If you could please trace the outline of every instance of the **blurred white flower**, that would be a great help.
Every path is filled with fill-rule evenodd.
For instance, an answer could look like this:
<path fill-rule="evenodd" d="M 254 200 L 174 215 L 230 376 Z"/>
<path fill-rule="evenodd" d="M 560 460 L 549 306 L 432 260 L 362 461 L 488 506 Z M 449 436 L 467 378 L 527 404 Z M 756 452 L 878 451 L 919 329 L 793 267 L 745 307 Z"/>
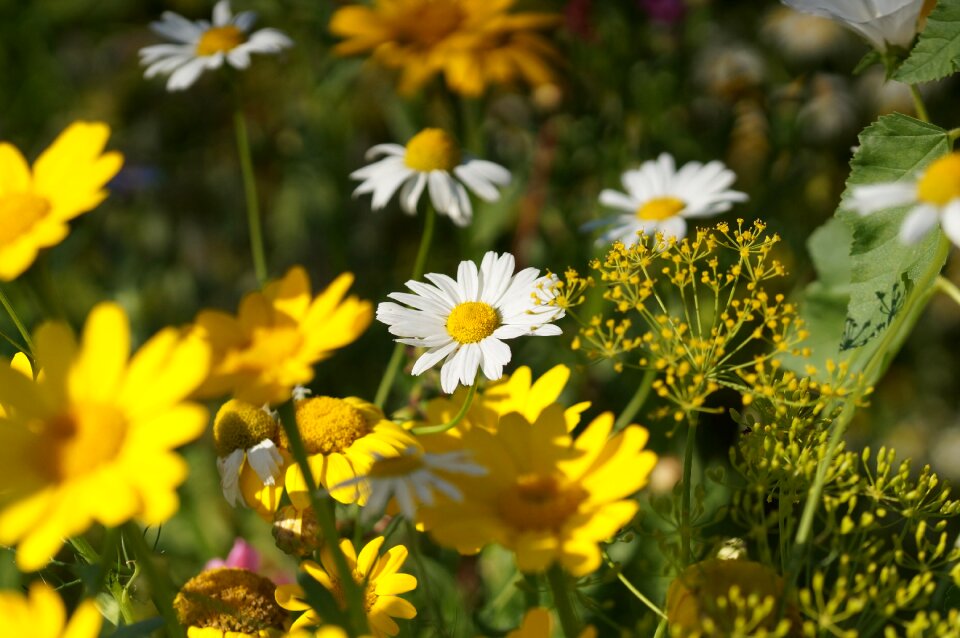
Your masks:
<path fill-rule="evenodd" d="M 486 202 L 498 201 L 500 194 L 498 188 L 508 185 L 511 180 L 510 172 L 498 164 L 464 155 L 451 135 L 438 128 L 427 128 L 417 134 L 404 146 L 397 144 L 380 144 L 372 147 L 366 154 L 367 160 L 382 156 L 386 157 L 353 172 L 350 178 L 363 181 L 352 195 L 357 196 L 372 193 L 372 210 L 383 209 L 399 188 L 401 208 L 408 214 L 415 214 L 419 200 L 427 186 L 431 201 L 437 213 L 449 216 L 456 225 L 467 226 L 472 218 L 472 206 L 465 186 Z"/>
<path fill-rule="evenodd" d="M 918 30 L 918 23 L 925 0 L 781 0 L 788 6 L 798 11 L 831 19 L 847 26 L 869 41 L 873 47 L 881 51 L 886 50 L 888 45 L 908 47 L 911 43 Z"/>
<path fill-rule="evenodd" d="M 582 227 L 587 230 L 605 226 L 611 226 L 600 238 L 601 242 L 622 241 L 627 247 L 637 242 L 639 232 L 650 235 L 660 232 L 666 237 L 684 238 L 687 230 L 687 219 L 713 216 L 729 210 L 734 202 L 742 202 L 748 199 L 747 194 L 729 189 L 737 177 L 722 162 L 714 160 L 704 165 L 699 162 L 689 162 L 677 170 L 673 156 L 663 153 L 658 159 L 644 162 L 640 168 L 623 173 L 621 180 L 627 193 L 606 189 L 601 191 L 599 203 L 624 212 L 589 223 Z"/>
<path fill-rule="evenodd" d="M 787 59 L 798 62 L 808 62 L 820 60 L 828 57 L 840 48 L 847 40 L 847 34 L 841 26 L 833 21 L 819 16 L 799 12 L 786 7 L 776 7 L 764 17 L 762 29 L 763 36 L 777 47 L 778 51 Z"/>
<path fill-rule="evenodd" d="M 145 77 L 149 79 L 162 74 L 168 74 L 167 91 L 183 90 L 191 86 L 205 70 L 213 70 L 222 66 L 225 61 L 234 68 L 244 69 L 249 66 L 251 53 L 276 53 L 294 44 L 289 37 L 277 29 L 266 28 L 247 35 L 256 20 L 255 12 L 245 11 L 233 16 L 229 0 L 219 0 L 213 10 L 212 23 L 205 20 L 191 21 L 173 12 L 163 12 L 161 20 L 150 25 L 154 32 L 175 42 L 171 44 L 151 45 L 140 50 L 141 65 L 147 66 Z"/>

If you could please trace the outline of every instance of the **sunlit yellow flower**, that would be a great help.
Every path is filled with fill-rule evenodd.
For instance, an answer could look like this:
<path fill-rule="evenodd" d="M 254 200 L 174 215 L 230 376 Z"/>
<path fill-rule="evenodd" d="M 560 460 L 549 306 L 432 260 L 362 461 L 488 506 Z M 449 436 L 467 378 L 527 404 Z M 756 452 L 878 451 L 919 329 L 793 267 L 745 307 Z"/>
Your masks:
<path fill-rule="evenodd" d="M 184 584 L 173 603 L 179 621 L 187 630 L 188 638 L 279 638 L 284 635 L 287 616 L 275 600 L 276 585 L 270 580 L 245 569 L 231 568 L 218 568 L 201 572 Z"/>
<path fill-rule="evenodd" d="M 553 618 L 548 609 L 540 607 L 536 607 L 527 611 L 522 621 L 521 626 L 507 634 L 505 638 L 552 638 L 555 624 Z M 588 626 L 581 631 L 577 638 L 595 638 L 597 634 L 594 626 Z"/>
<path fill-rule="evenodd" d="M 0 401 L 9 412 L 0 422 L 0 545 L 18 544 L 17 563 L 22 570 L 38 570 L 56 553 L 65 538 L 84 532 L 94 521 L 112 527 L 136 517 L 147 525 L 163 523 L 179 508 L 175 488 L 187 477 L 187 466 L 172 449 L 198 437 L 207 423 L 207 410 L 184 399 L 207 377 L 210 357 L 209 347 L 200 338 L 184 337 L 175 329 L 165 329 L 146 342 L 130 360 L 130 328 L 124 311 L 116 304 L 102 303 L 91 311 L 79 346 L 66 324 L 46 323 L 35 333 L 36 356 L 43 373 L 36 382 L 22 373 L 0 365 Z"/>
<path fill-rule="evenodd" d="M 291 390 L 295 385 L 308 383 L 314 377 L 313 364 L 331 356 L 334 351 L 352 342 L 361 335 L 372 319 L 372 308 L 369 303 L 352 296 L 343 299 L 354 278 L 350 273 L 341 274 L 326 290 L 313 298 L 307 272 L 301 267 L 294 267 L 280 280 L 268 284 L 263 291 L 250 293 L 242 300 L 236 317 L 222 312 L 209 310 L 199 313 L 194 328 L 212 344 L 214 355 L 213 372 L 200 391 L 201 396 L 216 396 L 231 392 L 239 399 L 257 405 L 265 403 L 281 403 L 290 397 Z"/>
<path fill-rule="evenodd" d="M 107 195 L 104 186 L 119 170 L 123 162 L 122 155 L 116 152 L 103 153 L 110 131 L 107 125 L 99 122 L 75 122 L 62 132 L 53 143 L 38 158 L 31 169 L 18 149 L 8 143 L 0 143 L 0 280 L 9 281 L 15 279 L 31 265 L 40 249 L 56 245 L 69 234 L 68 221 L 96 207 Z"/>
<path fill-rule="evenodd" d="M 373 633 L 377 638 L 396 635 L 400 629 L 394 618 L 413 619 L 417 613 L 413 605 L 397 595 L 416 589 L 417 580 L 413 575 L 398 573 L 409 553 L 404 546 L 394 546 L 381 557 L 379 553 L 385 537 L 377 537 L 365 545 L 358 556 L 351 542 L 345 538 L 340 541 L 340 547 L 352 572 L 351 577 L 364 588 L 365 612 Z M 304 561 L 301 566 L 307 574 L 331 592 L 341 607 L 345 607 L 345 601 L 332 553 L 326 547 L 321 553 L 321 564 L 311 561 Z M 320 616 L 305 601 L 305 591 L 298 585 L 282 585 L 277 588 L 276 597 L 281 607 L 293 611 L 306 611 L 293 623 L 292 630 L 319 624 Z"/>
<path fill-rule="evenodd" d="M 451 90 L 467 96 L 479 96 L 491 84 L 511 84 L 519 80 L 537 86 L 553 82 L 555 76 L 549 64 L 560 56 L 549 40 L 536 31 L 557 25 L 561 18 L 553 13 L 508 13 L 516 0 L 377 0 L 372 7 L 354 5 L 341 8 L 333 16 L 330 27 L 333 34 L 346 38 L 334 50 L 341 55 L 352 55 L 370 52 L 378 63 L 388 68 L 401 70 L 400 91 L 407 93 L 415 91 L 438 73 L 442 73 Z"/>
<path fill-rule="evenodd" d="M 0 591 L 0 636 L 9 637 L 52 638 L 94 638 L 99 635 L 102 622 L 102 618 L 93 601 L 84 601 L 76 610 L 67 623 L 64 605 L 57 593 L 47 583 L 33 582 L 26 597 L 18 592 L 8 591 Z"/>
<path fill-rule="evenodd" d="M 278 447 L 280 426 L 272 414 L 262 408 L 232 398 L 221 407 L 214 419 L 213 432 L 214 442 L 218 455 L 217 464 L 221 479 L 221 488 L 228 503 L 235 507 L 245 501 L 240 484 L 241 480 L 257 489 L 262 486 L 278 486 L 282 481 L 285 458 Z"/>
<path fill-rule="evenodd" d="M 516 412 L 502 417 L 496 434 L 477 427 L 464 434 L 463 443 L 477 464 L 488 468 L 489 474 L 482 477 L 455 477 L 465 497 L 462 502 L 447 501 L 432 510 L 422 510 L 430 533 L 440 543 L 466 554 L 475 553 L 488 543 L 497 543 L 515 552 L 518 567 L 525 572 L 540 572 L 557 562 L 576 577 L 594 572 L 601 563 L 599 544 L 612 536 L 633 517 L 639 505 L 628 497 L 645 485 L 657 455 L 643 449 L 649 436 L 646 429 L 632 425 L 610 438 L 614 417 L 608 412 L 597 417 L 575 441 L 569 436 L 562 406 L 555 404 L 544 410 L 533 424 Z"/>
<path fill-rule="evenodd" d="M 18 351 L 11 360 L 10 365 L 11 370 L 21 373 L 27 378 L 33 380 L 33 369 L 29 359 L 24 353 Z M 5 417 L 7 413 L 1 397 L 0 400 L 0 418 Z"/>

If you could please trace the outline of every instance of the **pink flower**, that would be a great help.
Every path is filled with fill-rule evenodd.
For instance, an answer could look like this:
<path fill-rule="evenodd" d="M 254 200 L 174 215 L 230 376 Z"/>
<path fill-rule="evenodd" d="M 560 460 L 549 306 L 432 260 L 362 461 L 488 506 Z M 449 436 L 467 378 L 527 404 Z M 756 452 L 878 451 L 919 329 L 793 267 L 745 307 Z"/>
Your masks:
<path fill-rule="evenodd" d="M 255 572 L 259 571 L 261 562 L 259 553 L 251 545 L 241 538 L 237 538 L 234 543 L 226 559 L 215 558 L 207 562 L 203 568 L 206 570 L 223 567 L 240 568 Z"/>

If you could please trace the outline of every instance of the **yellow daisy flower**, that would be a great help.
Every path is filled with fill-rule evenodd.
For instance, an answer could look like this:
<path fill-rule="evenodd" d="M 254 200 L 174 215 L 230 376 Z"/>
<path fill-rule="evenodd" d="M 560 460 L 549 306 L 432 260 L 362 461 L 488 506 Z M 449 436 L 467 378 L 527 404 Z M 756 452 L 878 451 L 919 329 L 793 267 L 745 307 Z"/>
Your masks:
<path fill-rule="evenodd" d="M 627 498 L 644 486 L 656 462 L 656 454 L 643 449 L 649 437 L 646 429 L 632 425 L 610 438 L 615 418 L 608 412 L 597 417 L 575 441 L 570 437 L 562 405 L 548 406 L 533 424 L 518 412 L 504 415 L 495 434 L 477 427 L 463 435 L 463 444 L 479 465 L 487 467 L 490 473 L 483 477 L 455 477 L 464 495 L 462 502 L 445 501 L 433 509 L 421 510 L 430 533 L 441 544 L 467 554 L 475 553 L 488 543 L 497 543 L 515 552 L 518 568 L 525 572 L 541 572 L 557 561 L 573 576 L 583 576 L 596 570 L 602 564 L 599 544 L 612 536 L 635 515 L 638 504 Z"/>
<path fill-rule="evenodd" d="M 96 207 L 107 195 L 104 186 L 119 171 L 123 161 L 122 155 L 116 152 L 103 153 L 110 131 L 108 125 L 98 122 L 75 122 L 62 132 L 53 143 L 38 158 L 31 169 L 18 149 L 8 143 L 0 143 L 0 280 L 10 281 L 22 274 L 34 261 L 40 249 L 56 245 L 69 234 L 68 221 Z"/>
<path fill-rule="evenodd" d="M 11 370 L 21 373 L 27 378 L 31 380 L 33 379 L 33 369 L 29 359 L 24 353 L 18 351 L 11 360 L 10 365 Z M 1 398 L 0 401 L 0 419 L 6 416 L 7 412 Z"/>
<path fill-rule="evenodd" d="M 528 610 L 522 621 L 521 626 L 507 634 L 505 638 L 552 638 L 555 624 L 549 609 L 537 607 Z M 597 634 L 596 629 L 592 626 L 588 626 L 579 633 L 578 638 L 595 638 Z"/>
<path fill-rule="evenodd" d="M 271 580 L 244 569 L 234 568 L 218 568 L 202 572 L 185 583 L 175 598 L 173 604 L 179 621 L 187 630 L 187 638 L 279 638 L 284 635 L 288 616 L 277 603 L 275 594 L 277 587 Z"/>
<path fill-rule="evenodd" d="M 289 270 L 283 279 L 268 284 L 263 291 L 250 293 L 242 300 L 236 317 L 223 312 L 208 310 L 197 315 L 194 329 L 210 342 L 214 353 L 213 369 L 210 377 L 200 390 L 200 396 L 210 397 L 232 392 L 236 398 L 256 405 L 286 401 L 295 385 L 308 383 L 314 377 L 313 364 L 331 356 L 334 351 L 352 342 L 362 334 L 372 320 L 372 308 L 369 302 L 353 297 L 343 298 L 354 279 L 350 273 L 343 273 L 325 290 L 314 298 L 306 271 L 298 266 Z"/>
<path fill-rule="evenodd" d="M 47 583 L 33 582 L 26 597 L 18 592 L 8 591 L 0 592 L 0 637 L 29 636 L 33 638 L 96 638 L 99 634 L 102 622 L 101 616 L 92 599 L 81 603 L 67 623 L 65 606 L 57 594 Z"/>
<path fill-rule="evenodd" d="M 393 618 L 412 619 L 418 614 L 412 604 L 397 595 L 416 589 L 417 580 L 414 576 L 398 572 L 409 554 L 404 546 L 394 546 L 381 557 L 379 551 L 385 540 L 381 535 L 365 545 L 358 556 L 351 542 L 345 538 L 340 541 L 340 547 L 352 572 L 351 577 L 364 588 L 365 610 L 373 635 L 377 638 L 396 635 L 400 629 Z M 320 616 L 305 601 L 305 591 L 298 585 L 282 585 L 277 588 L 276 597 L 280 606 L 288 610 L 305 612 L 293 623 L 292 630 L 319 624 Z M 342 608 L 345 604 L 332 553 L 326 547 L 321 553 L 321 564 L 311 561 L 305 561 L 300 565 L 308 575 L 329 590 Z"/>
<path fill-rule="evenodd" d="M 346 56 L 372 52 L 373 58 L 383 66 L 401 71 L 400 90 L 407 94 L 416 91 L 435 75 L 442 72 L 450 89 L 465 96 L 479 97 L 490 84 L 506 85 L 521 80 L 533 86 L 554 82 L 555 77 L 549 63 L 559 58 L 559 54 L 547 38 L 536 31 L 560 24 L 560 15 L 544 13 L 508 13 L 516 0 L 376 0 L 372 7 L 353 5 L 340 8 L 331 19 L 330 32 L 346 39 L 335 47 L 335 53 Z"/>
<path fill-rule="evenodd" d="M 8 410 L 0 420 L 0 504 L 0 545 L 19 544 L 16 561 L 21 570 L 31 571 L 43 567 L 61 547 L 63 539 L 83 532 L 95 522 L 114 527 L 135 517 L 146 524 L 161 524 L 179 509 L 175 488 L 187 477 L 187 466 L 173 449 L 198 437 L 207 423 L 207 410 L 184 399 L 207 377 L 210 358 L 209 346 L 200 339 L 185 337 L 172 328 L 159 332 L 130 358 L 130 327 L 124 311 L 114 303 L 103 303 L 91 310 L 79 346 L 66 324 L 46 323 L 35 333 L 36 357 L 44 373 L 36 382 L 18 371 L 0 366 L 0 401 Z"/>

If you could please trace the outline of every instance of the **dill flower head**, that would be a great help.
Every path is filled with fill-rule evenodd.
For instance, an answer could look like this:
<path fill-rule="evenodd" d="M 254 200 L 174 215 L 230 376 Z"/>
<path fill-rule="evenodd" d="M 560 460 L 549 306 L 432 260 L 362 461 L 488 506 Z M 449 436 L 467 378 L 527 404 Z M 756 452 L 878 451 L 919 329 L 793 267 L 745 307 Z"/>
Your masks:
<path fill-rule="evenodd" d="M 363 547 L 358 556 L 352 543 L 345 538 L 338 543 L 351 571 L 350 577 L 364 589 L 365 612 L 371 629 L 376 638 L 395 635 L 401 630 L 393 618 L 411 619 L 417 616 L 417 612 L 413 605 L 397 595 L 416 589 L 417 580 L 414 576 L 399 572 L 408 554 L 407 548 L 399 545 L 392 547 L 381 557 L 379 551 L 385 540 L 382 536 L 373 539 Z M 321 562 L 307 561 L 300 564 L 305 573 L 332 593 L 339 605 L 344 608 L 346 603 L 341 586 L 341 579 L 329 548 L 321 550 Z M 282 585 L 277 588 L 276 599 L 284 609 L 305 612 L 293 623 L 292 630 L 320 624 L 320 615 L 305 602 L 305 591 L 298 585 Z"/>
<path fill-rule="evenodd" d="M 245 569 L 223 567 L 202 572 L 185 583 L 175 598 L 173 604 L 180 624 L 187 628 L 189 638 L 278 638 L 282 635 L 286 620 L 286 614 L 276 601 L 275 594 L 277 587 L 272 581 Z"/>
<path fill-rule="evenodd" d="M 441 544 L 465 553 L 475 553 L 488 543 L 498 543 L 514 552 L 519 569 L 525 572 L 542 572 L 556 561 L 576 577 L 594 572 L 601 564 L 600 544 L 612 536 L 635 515 L 638 504 L 627 498 L 644 486 L 656 462 L 656 454 L 643 449 L 649 436 L 646 429 L 632 425 L 611 437 L 614 420 L 609 412 L 597 417 L 575 441 L 569 433 L 562 406 L 554 405 L 545 409 L 533 424 L 516 412 L 503 416 L 496 434 L 481 428 L 470 429 L 463 437 L 464 448 L 471 452 L 476 462 L 490 470 L 484 477 L 458 477 L 457 484 L 465 496 L 461 502 L 447 501 L 424 513 L 430 534 Z"/>
<path fill-rule="evenodd" d="M 211 375 L 199 392 L 200 396 L 213 397 L 232 392 L 236 398 L 253 404 L 280 403 L 288 399 L 294 386 L 308 383 L 313 377 L 313 364 L 331 356 L 334 351 L 351 343 L 362 334 L 372 319 L 372 305 L 355 297 L 344 297 L 353 280 L 350 273 L 342 274 L 316 297 L 312 296 L 308 275 L 301 266 L 290 269 L 282 279 L 268 284 L 263 291 L 250 293 L 242 300 L 236 317 L 220 311 L 208 310 L 199 312 L 193 328 L 212 345 L 214 360 Z"/>
<path fill-rule="evenodd" d="M 82 602 L 67 622 L 65 605 L 51 586 L 41 582 L 32 583 L 26 596 L 14 591 L 0 591 L 0 636 L 10 637 L 53 638 L 95 638 L 99 635 L 102 623 L 102 618 L 93 600 Z"/>
<path fill-rule="evenodd" d="M 548 63 L 560 57 L 553 45 L 537 31 L 559 24 L 561 19 L 559 15 L 540 13 L 510 13 L 514 0 L 487 2 L 480 0 L 376 0 L 372 7 L 353 5 L 340 8 L 331 19 L 330 29 L 336 35 L 346 39 L 334 48 L 339 55 L 353 55 L 371 52 L 375 60 L 384 67 L 401 71 L 400 92 L 413 93 L 438 73 L 442 73 L 448 87 L 454 92 L 471 97 L 479 97 L 489 85 L 506 85 L 521 80 L 535 87 L 553 82 L 555 77 Z"/>
<path fill-rule="evenodd" d="M 115 303 L 102 303 L 91 310 L 79 345 L 67 325 L 46 323 L 35 333 L 36 358 L 44 373 L 36 382 L 17 371 L 0 366 L 0 404 L 6 405 L 7 415 L 0 420 L 0 467 L 4 468 L 0 482 L 0 545 L 18 544 L 17 563 L 22 570 L 36 570 L 45 565 L 61 547 L 63 539 L 82 533 L 95 522 L 114 527 L 135 517 L 150 526 L 164 522 L 179 509 L 175 489 L 187 476 L 187 465 L 172 449 L 198 437 L 208 422 L 205 408 L 184 401 L 206 377 L 210 359 L 209 347 L 201 340 L 167 328 L 150 339 L 130 358 L 130 328 L 125 312 Z"/>
<path fill-rule="evenodd" d="M 149 79 L 158 75 L 169 74 L 167 90 L 172 92 L 189 88 L 205 70 L 214 70 L 221 67 L 225 62 L 236 69 L 243 70 L 249 66 L 251 54 L 277 53 L 294 45 L 289 37 L 276 29 L 268 28 L 248 33 L 256 20 L 256 14 L 251 11 L 245 11 L 233 16 L 229 0 L 219 0 L 213 10 L 212 23 L 204 20 L 191 21 L 171 11 L 164 12 L 161 20 L 150 25 L 154 32 L 173 41 L 175 43 L 148 46 L 140 50 L 141 65 L 147 66 L 144 77 Z"/>
<path fill-rule="evenodd" d="M 213 437 L 218 456 L 217 465 L 221 480 L 221 488 L 228 503 L 234 507 L 245 502 L 240 485 L 241 479 L 246 484 L 250 483 L 261 486 L 276 486 L 283 475 L 282 468 L 286 461 L 275 443 L 279 438 L 279 424 L 269 411 L 232 398 L 221 407 L 214 420 Z"/>
<path fill-rule="evenodd" d="M 18 149 L 9 143 L 0 143 L 0 226 L 0 281 L 14 280 L 33 263 L 39 250 L 60 243 L 69 233 L 68 221 L 94 208 L 106 198 L 105 184 L 122 168 L 123 156 L 116 152 L 102 153 L 111 131 L 105 123 L 79 121 L 69 125 L 37 159 L 31 169 Z"/>

